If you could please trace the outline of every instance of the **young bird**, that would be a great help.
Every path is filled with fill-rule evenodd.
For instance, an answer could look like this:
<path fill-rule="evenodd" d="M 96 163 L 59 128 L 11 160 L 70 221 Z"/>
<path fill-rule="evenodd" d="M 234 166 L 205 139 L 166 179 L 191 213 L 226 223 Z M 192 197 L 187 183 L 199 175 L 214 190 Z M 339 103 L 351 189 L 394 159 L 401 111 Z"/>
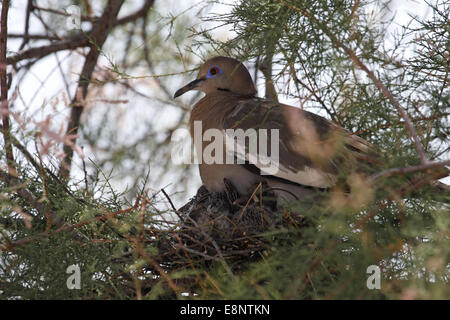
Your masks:
<path fill-rule="evenodd" d="M 200 90 L 206 94 L 194 107 L 190 117 L 190 127 L 191 135 L 194 139 L 196 120 L 201 122 L 201 137 L 209 129 L 217 129 L 225 135 L 226 129 L 241 130 L 245 132 L 249 129 L 267 129 L 267 155 L 271 156 L 277 153 L 276 170 L 268 170 L 262 152 L 260 144 L 255 152 L 248 152 L 244 155 L 224 141 L 224 151 L 221 163 L 209 163 L 203 162 L 199 164 L 200 176 L 205 187 L 211 192 L 221 192 L 225 190 L 224 179 L 228 179 L 242 196 L 250 194 L 259 182 L 266 183 L 276 195 L 290 201 L 303 199 L 319 189 L 327 189 L 339 183 L 341 177 L 345 177 L 352 172 L 367 172 L 374 164 L 379 163 L 379 156 L 370 143 L 322 117 L 295 107 L 256 97 L 256 88 L 248 71 L 244 65 L 233 58 L 219 56 L 208 60 L 201 66 L 197 78 L 176 92 L 175 98 L 191 90 Z M 204 139 L 201 143 L 194 142 L 199 158 L 210 142 Z M 233 154 L 235 160 L 240 159 L 245 161 L 226 162 L 226 152 Z M 248 144 L 247 139 L 243 148 L 247 151 L 252 149 Z M 272 129 L 277 129 L 277 134 L 273 133 Z"/>

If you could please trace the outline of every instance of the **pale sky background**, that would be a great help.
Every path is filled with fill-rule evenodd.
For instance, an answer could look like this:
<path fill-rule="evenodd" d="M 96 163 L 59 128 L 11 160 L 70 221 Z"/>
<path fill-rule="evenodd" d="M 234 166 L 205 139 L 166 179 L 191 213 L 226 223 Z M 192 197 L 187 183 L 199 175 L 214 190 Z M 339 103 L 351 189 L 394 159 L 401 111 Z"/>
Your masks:
<path fill-rule="evenodd" d="M 61 99 L 62 93 L 65 92 L 65 87 L 54 55 L 50 55 L 37 64 L 22 82 L 20 96 L 15 103 L 13 111 L 20 112 L 26 110 L 26 114 L 31 117 L 33 121 L 41 121 L 51 114 L 54 124 L 67 124 L 66 118 L 70 111 Z M 130 101 L 126 104 L 105 106 L 111 108 L 119 108 L 122 112 L 119 121 L 120 130 L 124 130 L 124 136 L 141 134 L 148 129 L 140 120 L 147 117 L 158 117 L 157 125 L 164 128 L 173 124 L 178 116 L 179 110 L 172 106 L 159 107 L 149 109 L 148 103 L 129 94 L 126 98 Z M 432 13 L 424 0 L 398 0 L 393 2 L 391 8 L 395 14 L 394 23 L 391 27 L 391 31 L 410 20 L 409 15 L 412 14 L 424 17 Z M 11 4 L 8 23 L 9 33 L 23 33 L 25 14 L 27 0 L 14 0 Z M 161 15 L 177 15 L 199 1 L 156 0 L 156 6 Z M 177 199 L 176 206 L 182 205 L 184 200 L 193 196 L 201 183 L 197 170 L 195 170 L 189 188 L 181 198 Z M 173 92 L 196 75 L 190 74 L 185 75 L 177 75 L 170 78 L 170 88 Z M 64 70 L 76 69 L 76 59 L 64 60 L 67 52 L 58 53 L 59 60 L 63 60 L 62 66 Z M 171 183 L 170 177 L 164 181 L 150 181 L 150 187 L 157 191 Z M 228 30 L 219 29 L 213 34 L 220 39 L 233 38 L 233 33 Z M 211 12 L 226 12 L 229 8 L 228 4 L 234 1 L 223 1 L 224 5 L 213 6 Z M 8 39 L 8 47 L 9 51 L 16 51 L 22 40 Z M 83 176 L 80 164 L 80 159 L 76 157 L 76 165 L 72 171 L 72 176 Z M 280 95 L 280 101 L 293 105 L 299 105 L 299 100 Z M 71 89 L 72 97 L 78 76 L 75 72 L 70 79 L 69 88 Z M 195 93 L 188 93 L 181 99 L 187 103 L 194 97 Z M 126 181 L 116 181 L 114 187 L 120 190 L 125 186 Z M 141 88 L 148 92 L 159 89 L 149 81 L 148 88 Z M 122 9 L 120 15 L 125 15 L 129 8 L 126 3 Z M 89 150 L 85 150 L 87 156 L 96 159 L 96 155 Z M 33 34 L 40 34 L 43 30 L 35 28 L 29 31 Z M 175 69 L 181 72 L 185 70 L 181 62 Z M 90 1 L 95 5 L 103 6 L 103 1 Z M 46 7 L 46 1 L 38 1 L 39 6 Z M 101 58 L 100 64 L 108 64 L 107 59 Z M 84 60 L 78 58 L 80 69 Z M 114 52 L 105 52 L 109 56 L 114 57 Z M 258 85 L 262 94 L 263 92 L 261 81 Z M 60 100 L 52 107 L 55 98 Z M 95 12 L 101 12 L 101 7 L 97 7 Z M 39 23 L 31 23 L 33 27 Z M 189 69 L 194 66 L 185 66 Z M 145 74 L 132 74 L 136 76 Z"/>

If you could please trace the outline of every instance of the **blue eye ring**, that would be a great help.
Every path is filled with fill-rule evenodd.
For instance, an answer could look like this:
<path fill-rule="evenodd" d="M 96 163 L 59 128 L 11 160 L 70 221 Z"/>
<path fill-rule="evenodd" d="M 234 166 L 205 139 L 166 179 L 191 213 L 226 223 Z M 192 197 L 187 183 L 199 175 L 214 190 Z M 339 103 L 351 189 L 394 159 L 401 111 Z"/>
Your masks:
<path fill-rule="evenodd" d="M 219 67 L 214 65 L 210 67 L 207 73 L 206 78 L 214 78 L 223 73 L 223 70 Z"/>

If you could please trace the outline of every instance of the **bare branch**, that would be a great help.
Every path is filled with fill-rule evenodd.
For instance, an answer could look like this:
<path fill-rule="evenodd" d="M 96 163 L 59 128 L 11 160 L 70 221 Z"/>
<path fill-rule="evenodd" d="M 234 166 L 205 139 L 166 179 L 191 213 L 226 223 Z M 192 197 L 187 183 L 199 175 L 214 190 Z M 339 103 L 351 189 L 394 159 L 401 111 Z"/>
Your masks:
<path fill-rule="evenodd" d="M 72 107 L 71 114 L 67 130 L 67 135 L 76 135 L 78 131 L 81 115 L 84 107 L 82 101 L 86 98 L 90 79 L 97 63 L 101 48 L 103 45 L 110 31 L 124 1 L 116 1 L 110 0 L 105 9 L 102 16 L 98 22 L 93 28 L 91 35 L 90 50 L 87 56 L 81 73 L 79 79 L 79 84 L 72 102 Z M 71 164 L 74 152 L 72 146 L 65 144 L 63 149 L 65 154 L 60 167 L 59 176 L 68 179 L 70 172 Z"/>
<path fill-rule="evenodd" d="M 26 34 L 12 33 L 8 33 L 7 37 L 10 38 L 21 38 L 33 40 L 48 40 L 52 41 L 61 40 L 61 38 L 59 37 L 43 34 Z"/>
<path fill-rule="evenodd" d="M 68 17 L 72 15 L 71 14 L 65 11 L 56 10 L 51 8 L 46 8 L 40 7 L 36 5 L 33 5 L 33 8 L 41 11 L 48 12 L 54 14 L 60 15 Z M 81 21 L 83 21 L 96 22 L 99 18 L 100 17 L 92 16 L 81 15 L 80 17 Z"/>
<path fill-rule="evenodd" d="M 20 46 L 19 50 L 22 50 L 25 46 L 29 40 L 29 23 L 31 12 L 33 8 L 33 0 L 28 0 L 26 12 L 25 28 L 23 40 L 21 45 Z"/>
<path fill-rule="evenodd" d="M 125 24 L 131 22 L 133 22 L 140 18 L 145 16 L 153 5 L 154 4 L 154 0 L 146 0 L 144 4 L 140 9 L 133 13 L 125 17 L 118 19 L 114 22 L 114 26 Z"/>
<path fill-rule="evenodd" d="M 64 50 L 72 50 L 77 48 L 82 47 L 88 46 L 89 42 L 88 38 L 83 34 L 78 34 L 74 36 L 57 42 L 47 45 L 31 48 L 8 57 L 6 60 L 7 64 L 14 64 L 20 61 L 27 59 L 39 59 L 44 57 L 52 53 Z"/>
<path fill-rule="evenodd" d="M 46 45 L 28 49 L 20 52 L 6 58 L 7 64 L 14 64 L 25 59 L 42 58 L 52 53 L 64 50 L 73 50 L 77 48 L 89 46 L 89 38 L 94 39 L 95 25 L 92 30 L 86 33 L 80 33 L 57 42 Z M 147 0 L 142 7 L 135 12 L 129 15 L 119 19 L 114 18 L 112 22 L 112 27 L 114 27 L 134 21 L 148 12 L 149 9 L 154 2 L 154 0 Z M 53 38 L 49 38 L 51 41 Z"/>
<path fill-rule="evenodd" d="M 100 53 L 100 49 L 105 41 L 109 33 L 114 26 L 136 20 L 137 18 L 145 16 L 150 8 L 153 4 L 155 0 L 147 0 L 141 8 L 133 14 L 121 19 L 116 19 L 121 6 L 124 0 L 120 1 L 112 1 L 108 2 L 107 6 L 102 16 L 91 32 L 91 39 L 90 43 L 91 49 L 86 58 L 82 72 L 79 79 L 79 85 L 72 103 L 73 106 L 67 131 L 67 134 L 77 134 L 80 122 L 81 115 L 84 107 L 82 102 L 86 97 L 90 81 Z M 64 147 L 65 156 L 61 165 L 59 176 L 67 179 L 69 177 L 73 155 L 73 148 L 66 144 Z"/>
<path fill-rule="evenodd" d="M 9 6 L 9 1 L 2 1 L 1 19 L 0 42 L 0 71 L 1 93 L 0 102 L 1 100 L 0 109 L 6 109 L 2 111 L 2 133 L 3 133 L 6 157 L 8 168 L 8 173 L 11 175 L 15 175 L 13 150 L 10 139 L 10 125 L 8 109 L 8 90 L 7 67 L 6 61 L 7 41 L 7 22 Z"/>

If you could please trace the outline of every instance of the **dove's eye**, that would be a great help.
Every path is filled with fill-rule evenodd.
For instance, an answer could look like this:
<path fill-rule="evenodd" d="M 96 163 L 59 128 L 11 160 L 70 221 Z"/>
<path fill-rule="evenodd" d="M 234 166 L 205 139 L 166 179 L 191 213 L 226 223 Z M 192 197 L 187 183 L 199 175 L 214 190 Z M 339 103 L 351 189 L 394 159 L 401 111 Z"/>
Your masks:
<path fill-rule="evenodd" d="M 216 66 L 212 66 L 208 71 L 206 78 L 213 78 L 223 73 L 222 69 Z"/>

